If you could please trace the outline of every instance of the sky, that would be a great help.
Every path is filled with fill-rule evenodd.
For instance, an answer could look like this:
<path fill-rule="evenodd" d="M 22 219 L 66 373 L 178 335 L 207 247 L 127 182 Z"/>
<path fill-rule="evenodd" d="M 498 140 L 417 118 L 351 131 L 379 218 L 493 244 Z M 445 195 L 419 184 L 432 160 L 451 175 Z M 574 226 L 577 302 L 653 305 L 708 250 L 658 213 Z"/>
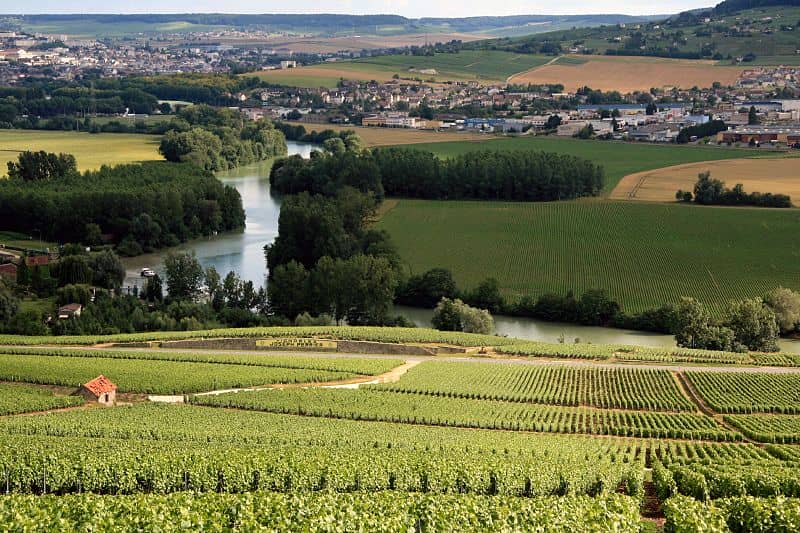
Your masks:
<path fill-rule="evenodd" d="M 701 0 L 665 0 L 661 3 L 647 0 L 562 0 L 558 2 L 539 2 L 527 0 L 504 0 L 493 2 L 477 0 L 344 0 L 323 2 L 312 0 L 277 1 L 273 0 L 130 0 L 26 0 L 22 2 L 2 0 L 0 4 L 0 13 L 189 13 L 211 12 L 238 13 L 336 13 L 359 14 L 397 14 L 413 18 L 428 17 L 459 17 L 497 15 L 564 14 L 628 14 L 635 15 L 668 14 L 715 4 Z"/>

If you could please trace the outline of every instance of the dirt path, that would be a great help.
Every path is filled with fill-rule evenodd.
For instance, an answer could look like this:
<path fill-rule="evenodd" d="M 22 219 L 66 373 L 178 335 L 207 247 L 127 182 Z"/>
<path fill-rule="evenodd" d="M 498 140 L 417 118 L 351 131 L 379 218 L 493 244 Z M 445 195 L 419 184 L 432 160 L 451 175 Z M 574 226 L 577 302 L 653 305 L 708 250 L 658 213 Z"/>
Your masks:
<path fill-rule="evenodd" d="M 298 383 L 288 384 L 275 384 L 262 386 L 232 389 L 217 390 L 194 394 L 193 396 L 214 396 L 229 393 L 267 390 L 307 388 L 357 388 L 362 385 L 372 384 L 391 383 L 397 382 L 407 371 L 421 363 L 421 360 L 411 360 L 383 374 L 375 376 L 361 376 L 344 380 L 323 382 Z M 182 403 L 182 396 L 180 401 L 171 402 L 167 401 L 164 403 Z M 177 397 L 163 397 L 166 398 L 178 398 Z"/>
<path fill-rule="evenodd" d="M 562 56 L 558 55 L 546 63 L 511 75 L 505 80 L 506 85 L 510 84 L 512 79 L 518 76 L 521 76 L 540 68 L 551 65 L 559 60 Z"/>

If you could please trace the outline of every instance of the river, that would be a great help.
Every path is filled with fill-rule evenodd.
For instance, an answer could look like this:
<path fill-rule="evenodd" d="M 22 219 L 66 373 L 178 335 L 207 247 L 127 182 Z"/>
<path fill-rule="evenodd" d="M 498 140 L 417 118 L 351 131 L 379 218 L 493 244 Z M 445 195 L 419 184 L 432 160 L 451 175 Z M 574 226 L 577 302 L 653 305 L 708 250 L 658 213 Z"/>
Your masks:
<path fill-rule="evenodd" d="M 194 250 L 203 268 L 214 266 L 222 276 L 233 270 L 243 279 L 249 280 L 259 287 L 264 284 L 266 269 L 263 247 L 276 238 L 280 205 L 279 201 L 270 195 L 268 177 L 273 162 L 267 161 L 217 174 L 224 183 L 236 188 L 241 195 L 247 218 L 245 231 L 190 241 L 176 248 L 123 260 L 126 270 L 125 286 L 143 286 L 143 281 L 139 274 L 143 268 L 152 268 L 163 277 L 163 262 L 168 252 L 176 250 Z M 531 319 L 496 316 L 495 321 L 497 334 L 524 339 L 548 342 L 558 342 L 562 337 L 564 342 L 571 343 L 577 340 L 597 344 L 624 344 L 657 347 L 670 347 L 676 345 L 672 336 L 627 330 L 545 322 Z M 405 316 L 421 327 L 430 327 L 431 310 L 402 307 L 397 307 L 395 312 Z M 308 158 L 315 145 L 288 141 L 288 155 L 298 154 Z M 800 340 L 781 340 L 782 351 L 800 354 Z"/>
<path fill-rule="evenodd" d="M 595 344 L 614 344 L 633 345 L 661 348 L 676 347 L 674 336 L 631 330 L 586 326 L 574 324 L 547 322 L 533 319 L 502 316 L 494 316 L 496 334 L 523 339 L 554 343 L 561 342 L 572 343 L 576 341 Z M 394 309 L 395 314 L 401 314 L 410 320 L 418 327 L 431 327 L 432 310 L 399 306 Z M 788 339 L 781 339 L 779 343 L 781 351 L 800 355 L 800 340 Z"/>
<path fill-rule="evenodd" d="M 247 219 L 245 231 L 229 233 L 207 238 L 193 240 L 174 248 L 123 260 L 126 271 L 125 285 L 143 287 L 143 281 L 139 274 L 143 268 L 152 268 L 163 278 L 165 257 L 172 251 L 194 250 L 203 268 L 214 266 L 223 278 L 229 271 L 234 271 L 243 279 L 252 281 L 258 288 L 264 284 L 266 269 L 263 247 L 275 239 L 277 232 L 280 202 L 270 194 L 268 177 L 273 161 L 265 161 L 216 174 L 224 183 L 234 187 L 241 195 Z M 308 158 L 315 147 L 311 144 L 287 141 L 289 155 L 298 154 Z"/>

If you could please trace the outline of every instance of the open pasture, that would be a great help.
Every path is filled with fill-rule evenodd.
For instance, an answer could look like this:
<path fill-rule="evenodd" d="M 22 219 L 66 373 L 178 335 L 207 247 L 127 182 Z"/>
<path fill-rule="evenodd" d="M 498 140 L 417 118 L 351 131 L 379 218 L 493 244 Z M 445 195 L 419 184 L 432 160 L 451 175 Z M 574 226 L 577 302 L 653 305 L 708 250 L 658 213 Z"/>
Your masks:
<path fill-rule="evenodd" d="M 32 130 L 0 130 L 0 176 L 6 175 L 8 161 L 17 161 L 20 151 L 41 151 L 71 154 L 75 156 L 80 170 L 95 170 L 104 165 L 113 165 L 163 159 L 158 152 L 160 138 L 156 136 L 129 134 L 93 134 L 78 132 L 71 132 Z"/>
<path fill-rule="evenodd" d="M 711 178 L 723 180 L 728 188 L 741 183 L 746 192 L 757 192 L 789 195 L 795 202 L 800 201 L 800 159 L 794 158 L 769 159 L 753 158 L 686 164 L 631 174 L 623 178 L 609 196 L 614 199 L 667 202 L 675 200 L 675 193 L 679 190 L 692 191 L 698 176 L 701 172 L 711 171 Z"/>
<path fill-rule="evenodd" d="M 490 275 L 499 280 L 502 292 L 511 300 L 524 296 L 535 296 L 550 292 L 562 294 L 603 288 L 630 313 L 678 301 L 681 296 L 696 297 L 719 313 L 728 301 L 759 296 L 781 285 L 800 290 L 800 245 L 795 238 L 800 216 L 795 210 L 744 209 L 602 201 L 535 203 L 401 200 L 379 220 L 377 227 L 390 233 L 402 256 L 415 274 L 437 267 L 450 268 L 460 287 L 473 288 Z"/>
<path fill-rule="evenodd" d="M 703 88 L 711 87 L 714 82 L 720 82 L 723 86 L 732 85 L 742 72 L 743 68 L 717 66 L 715 62 L 710 61 L 670 59 L 647 57 L 589 56 L 577 56 L 581 61 L 560 61 L 535 68 L 511 77 L 510 82 L 518 84 L 563 84 L 569 92 L 585 86 L 605 91 L 618 91 L 625 93 L 636 91 L 648 91 L 652 88 L 674 87 L 689 88 L 696 86 Z"/>

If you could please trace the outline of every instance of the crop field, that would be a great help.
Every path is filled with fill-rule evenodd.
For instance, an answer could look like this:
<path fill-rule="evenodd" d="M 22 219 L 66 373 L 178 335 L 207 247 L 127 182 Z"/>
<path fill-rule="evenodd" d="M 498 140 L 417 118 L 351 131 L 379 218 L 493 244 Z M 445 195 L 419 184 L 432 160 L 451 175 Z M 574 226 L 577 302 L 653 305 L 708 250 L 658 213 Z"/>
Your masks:
<path fill-rule="evenodd" d="M 742 183 L 746 192 L 757 192 L 789 195 L 795 201 L 800 201 L 800 178 L 797 170 L 800 165 L 800 159 L 792 158 L 766 159 L 759 158 L 696 163 L 669 167 L 632 174 L 624 177 L 609 196 L 613 199 L 667 202 L 675 201 L 675 194 L 677 190 L 692 191 L 698 175 L 703 172 L 710 171 L 713 178 L 723 180 L 729 188 Z"/>
<path fill-rule="evenodd" d="M 68 153 L 75 156 L 80 170 L 94 170 L 103 166 L 163 159 L 158 152 L 159 138 L 155 136 L 128 134 L 94 134 L 74 132 L 65 132 L 17 130 L 0 130 L 0 175 L 6 175 L 8 161 L 16 161 L 20 152 L 41 150 L 57 153 Z"/>
<path fill-rule="evenodd" d="M 800 417 L 796 416 L 754 415 L 727 415 L 724 420 L 735 427 L 750 439 L 762 442 L 788 444 L 800 444 Z"/>
<path fill-rule="evenodd" d="M 348 390 L 308 389 L 234 393 L 191 398 L 192 403 L 200 405 L 235 408 L 284 414 L 454 427 L 564 433 L 583 433 L 605 435 L 665 438 L 682 438 L 727 441 L 737 440 L 738 436 L 724 429 L 711 418 L 697 414 L 590 409 L 583 407 L 557 407 L 488 400 L 430 396 L 368 390 Z"/>
<path fill-rule="evenodd" d="M 439 157 L 446 158 L 477 150 L 495 149 L 500 150 L 532 150 L 552 152 L 585 158 L 603 166 L 605 170 L 604 193 L 611 193 L 623 177 L 633 173 L 664 168 L 675 165 L 719 160 L 757 157 L 763 155 L 756 150 L 701 146 L 659 145 L 654 144 L 585 140 L 544 136 L 496 139 L 495 137 L 485 137 L 485 142 L 450 142 L 430 144 L 414 144 L 412 148 L 433 152 Z"/>
<path fill-rule="evenodd" d="M 650 57 L 578 56 L 581 62 L 561 61 L 530 70 L 512 77 L 510 82 L 520 84 L 543 84 L 562 83 L 567 91 L 573 91 L 585 86 L 605 91 L 617 90 L 624 93 L 636 91 L 648 91 L 653 88 L 675 87 L 688 89 L 695 86 L 703 88 L 711 87 L 714 82 L 720 82 L 724 86 L 733 85 L 744 69 L 739 67 L 730 67 L 716 66 L 715 62 L 709 61 L 668 59 Z"/>
<path fill-rule="evenodd" d="M 781 285 L 800 290 L 799 246 L 794 238 L 800 217 L 794 210 L 759 210 L 599 201 L 539 203 L 473 202 L 401 200 L 381 218 L 377 227 L 390 233 L 402 257 L 416 274 L 435 267 L 450 268 L 460 288 L 474 287 L 491 274 L 499 281 L 503 293 L 511 299 L 553 292 L 564 295 L 571 290 L 578 294 L 592 288 L 603 288 L 628 311 L 634 312 L 676 301 L 683 295 L 698 298 L 718 312 L 731 300 L 759 296 Z"/>
<path fill-rule="evenodd" d="M 441 362 L 427 362 L 412 368 L 404 377 L 400 383 L 376 386 L 374 390 L 387 390 L 412 394 L 548 404 L 566 406 L 591 406 L 604 408 L 687 411 L 694 407 L 682 394 L 670 372 L 655 370 L 575 368 L 561 367 L 524 367 L 505 365 L 464 364 Z"/>
<path fill-rule="evenodd" d="M 320 382 L 350 378 L 356 374 L 344 372 L 217 363 L 90 357 L 76 357 L 25 355 L 0 355 L 0 380 L 76 387 L 102 374 L 117 384 L 121 392 L 130 392 L 160 394 L 190 393 L 238 387 L 244 387 L 278 383 Z"/>
<path fill-rule="evenodd" d="M 0 416 L 30 412 L 35 412 L 68 407 L 79 405 L 83 403 L 83 398 L 72 396 L 57 396 L 48 390 L 37 387 L 27 385 L 0 383 Z"/>
<path fill-rule="evenodd" d="M 539 56 L 497 51 L 462 51 L 456 54 L 438 54 L 432 57 L 401 55 L 390 55 L 300 67 L 293 69 L 263 71 L 256 74 L 262 79 L 268 82 L 301 87 L 335 87 L 340 79 L 359 81 L 390 81 L 396 76 L 402 79 L 415 79 L 437 82 L 478 80 L 487 81 L 504 81 L 512 75 L 546 63 L 550 58 Z M 437 71 L 425 73 L 426 70 Z"/>
<path fill-rule="evenodd" d="M 238 527 L 318 531 L 320 522 L 348 528 L 481 531 L 567 527 L 576 531 L 640 531 L 644 501 L 660 500 L 668 527 L 707 524 L 708 515 L 724 524 L 744 520 L 757 511 L 769 513 L 769 523 L 783 528 L 793 515 L 800 485 L 797 467 L 798 415 L 709 415 L 673 368 L 596 367 L 594 363 L 524 364 L 519 361 L 423 361 L 389 383 L 353 388 L 324 388 L 313 382 L 345 381 L 352 376 L 377 376 L 397 367 L 404 358 L 242 351 L 119 349 L 12 345 L 0 349 L 0 379 L 23 383 L 0 383 L 0 520 L 18 527 L 150 529 L 179 522 L 182 528 Z M 732 412 L 746 396 L 757 412 L 798 412 L 797 384 L 800 374 L 781 375 L 751 367 L 750 372 L 685 371 L 704 403 L 719 413 Z M 318 340 L 336 337 L 481 346 L 491 339 L 513 351 L 519 340 L 409 329 L 373 328 L 286 328 L 180 333 L 201 338 L 268 337 L 284 345 L 314 334 Z M 99 408 L 74 397 L 60 397 L 34 383 L 74 385 L 102 372 L 126 392 L 186 393 L 189 405 L 154 404 L 132 394 L 114 408 Z M 674 355 L 723 364 L 755 364 L 755 356 L 677 350 Z M 297 383 L 303 386 L 198 395 L 191 393 L 226 387 Z M 626 347 L 598 346 L 596 352 L 617 359 Z M 76 408 L 48 414 L 31 414 L 64 406 Z M 743 441 L 749 439 L 767 443 L 765 447 Z M 681 513 L 675 502 L 692 512 Z"/>
<path fill-rule="evenodd" d="M 798 394 L 800 387 L 800 375 L 779 375 L 759 374 L 755 375 L 737 374 L 728 374 L 723 376 L 719 374 L 698 372 L 688 372 L 687 377 L 707 404 L 717 412 L 726 413 L 767 413 L 800 414 L 800 404 Z"/>

